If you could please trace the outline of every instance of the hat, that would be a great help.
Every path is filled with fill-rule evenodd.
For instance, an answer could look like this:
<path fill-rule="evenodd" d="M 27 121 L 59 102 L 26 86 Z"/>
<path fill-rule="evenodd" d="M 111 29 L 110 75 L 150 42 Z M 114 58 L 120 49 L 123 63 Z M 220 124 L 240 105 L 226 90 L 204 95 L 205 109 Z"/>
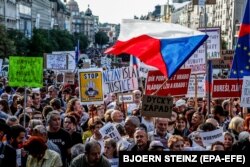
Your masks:
<path fill-rule="evenodd" d="M 161 143 L 163 142 L 157 141 L 152 141 L 150 144 L 149 149 L 157 147 L 160 147 L 164 149 L 167 148 Z"/>
<path fill-rule="evenodd" d="M 186 101 L 182 99 L 178 99 L 180 100 L 176 101 L 176 107 L 179 107 L 186 104 Z"/>

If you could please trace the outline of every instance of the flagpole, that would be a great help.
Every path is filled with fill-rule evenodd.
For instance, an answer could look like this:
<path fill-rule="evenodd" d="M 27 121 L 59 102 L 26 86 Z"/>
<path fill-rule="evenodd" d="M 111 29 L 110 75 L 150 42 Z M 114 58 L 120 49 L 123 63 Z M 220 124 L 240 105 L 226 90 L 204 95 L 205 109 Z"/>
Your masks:
<path fill-rule="evenodd" d="M 207 43 L 205 40 L 205 55 L 206 69 L 207 79 L 209 83 L 208 84 L 208 89 L 206 97 L 207 95 L 207 115 L 211 114 L 210 113 L 211 106 L 210 101 L 211 101 L 210 86 L 210 66 L 209 64 L 211 60 L 208 60 L 207 47 Z M 207 34 L 207 26 L 206 11 L 206 6 L 207 0 L 205 0 L 204 9 L 204 20 L 205 24 L 204 22 L 205 33 Z"/>
<path fill-rule="evenodd" d="M 156 95 L 163 86 L 167 83 L 168 79 L 169 78 L 166 78 L 162 85 L 154 92 L 150 95 Z"/>

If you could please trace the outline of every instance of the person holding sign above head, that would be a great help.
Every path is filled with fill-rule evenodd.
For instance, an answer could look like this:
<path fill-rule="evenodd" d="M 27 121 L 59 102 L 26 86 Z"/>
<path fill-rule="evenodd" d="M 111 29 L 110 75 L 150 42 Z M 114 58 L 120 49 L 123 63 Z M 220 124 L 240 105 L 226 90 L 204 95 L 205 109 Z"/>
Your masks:
<path fill-rule="evenodd" d="M 141 103 L 142 94 L 140 90 L 135 90 L 133 91 L 134 97 L 134 103 L 128 104 L 127 105 L 127 115 L 132 115 L 132 111 L 135 109 L 136 109 L 140 108 L 140 106 L 142 102 Z"/>

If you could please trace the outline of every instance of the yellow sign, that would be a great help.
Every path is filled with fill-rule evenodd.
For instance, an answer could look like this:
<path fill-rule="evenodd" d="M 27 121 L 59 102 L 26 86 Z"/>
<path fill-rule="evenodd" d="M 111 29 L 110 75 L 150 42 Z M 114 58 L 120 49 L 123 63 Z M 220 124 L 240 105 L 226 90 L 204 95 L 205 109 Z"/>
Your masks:
<path fill-rule="evenodd" d="M 102 69 L 100 68 L 97 68 L 93 69 L 89 69 L 79 70 L 79 76 L 78 74 L 79 79 L 80 97 L 81 103 L 84 104 L 98 104 L 103 103 L 104 99 L 103 85 L 102 74 Z"/>

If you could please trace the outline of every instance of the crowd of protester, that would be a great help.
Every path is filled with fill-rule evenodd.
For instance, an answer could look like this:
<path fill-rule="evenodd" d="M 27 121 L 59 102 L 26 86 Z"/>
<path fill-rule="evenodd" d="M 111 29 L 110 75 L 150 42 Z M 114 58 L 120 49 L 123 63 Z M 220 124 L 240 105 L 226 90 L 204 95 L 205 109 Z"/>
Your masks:
<path fill-rule="evenodd" d="M 41 88 L 33 89 L 15 88 L 8 86 L 8 82 L 1 82 L 0 99 L 0 166 L 52 167 L 70 166 L 74 167 L 87 166 L 110 166 L 114 167 L 118 165 L 119 151 L 131 151 L 136 152 L 141 151 L 145 152 L 150 151 L 204 151 L 208 150 L 215 151 L 250 151 L 250 108 L 241 108 L 239 98 L 229 99 L 213 99 L 211 102 L 211 111 L 207 111 L 206 98 L 198 98 L 195 106 L 195 98 L 174 98 L 174 103 L 171 118 L 147 117 L 141 115 L 142 103 L 143 89 L 133 91 L 135 96 L 133 104 L 118 104 L 117 99 L 117 94 L 113 93 L 106 96 L 103 104 L 95 105 L 81 105 L 79 98 L 79 88 L 77 84 L 73 85 L 69 85 L 65 84 L 57 85 L 53 78 L 46 77 L 46 86 Z M 204 145 L 201 138 L 200 133 L 216 130 L 223 127 L 224 135 L 224 141 L 218 141 L 209 146 Z M 113 124 L 121 135 L 122 139 L 118 142 L 111 138 L 102 136 L 99 129 L 109 122 Z"/>

